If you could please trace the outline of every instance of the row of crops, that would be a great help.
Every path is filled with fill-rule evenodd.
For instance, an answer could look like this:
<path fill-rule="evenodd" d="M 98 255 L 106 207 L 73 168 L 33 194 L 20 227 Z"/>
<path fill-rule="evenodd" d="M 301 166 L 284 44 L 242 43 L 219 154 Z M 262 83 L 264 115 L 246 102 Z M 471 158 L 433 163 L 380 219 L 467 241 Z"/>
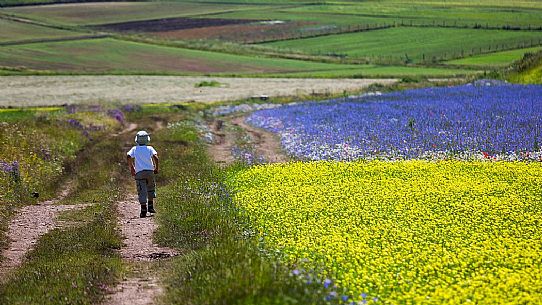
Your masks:
<path fill-rule="evenodd" d="M 278 133 L 286 152 L 301 161 L 284 164 L 258 165 L 232 173 L 228 179 L 234 202 L 239 206 L 266 250 L 277 255 L 292 266 L 292 276 L 309 285 L 319 284 L 328 302 L 335 304 L 443 304 L 462 304 L 471 302 L 482 304 L 536 304 L 542 300 L 542 229 L 542 170 L 538 140 L 542 111 L 542 86 L 519 86 L 484 81 L 464 86 L 422 89 L 322 102 L 309 102 L 256 111 L 247 120 L 252 124 Z"/>

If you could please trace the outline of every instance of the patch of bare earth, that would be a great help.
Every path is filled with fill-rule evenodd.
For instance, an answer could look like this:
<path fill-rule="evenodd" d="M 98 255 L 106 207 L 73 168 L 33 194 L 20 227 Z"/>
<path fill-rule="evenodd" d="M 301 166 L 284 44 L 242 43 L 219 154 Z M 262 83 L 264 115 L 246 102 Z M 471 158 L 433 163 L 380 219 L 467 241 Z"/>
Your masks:
<path fill-rule="evenodd" d="M 358 91 L 374 83 L 389 84 L 397 81 L 393 79 L 310 79 L 246 78 L 185 77 L 177 76 L 5 76 L 0 78 L 0 106 L 29 106 L 62 105 L 68 101 L 73 104 L 93 104 L 106 102 L 142 104 L 147 103 L 200 102 L 209 103 L 223 101 L 238 100 L 260 95 L 277 96 L 309 95 L 313 93 L 340 93 L 344 91 Z M 214 80 L 220 82 L 222 87 L 196 87 L 198 83 Z"/>
<path fill-rule="evenodd" d="M 244 136 L 246 143 L 253 148 L 257 157 L 261 157 L 268 163 L 282 163 L 287 162 L 291 159 L 286 155 L 282 149 L 279 138 L 274 134 L 265 130 L 253 127 L 245 122 L 246 116 L 238 116 L 224 120 L 216 120 L 212 122 L 211 127 L 215 140 L 208 148 L 208 152 L 217 163 L 230 164 L 235 161 L 232 151 L 235 146 L 237 141 L 237 137 Z M 241 135 L 225 127 L 228 123 L 242 130 Z"/>
<path fill-rule="evenodd" d="M 128 262 L 132 264 L 132 269 L 128 276 L 112 290 L 110 295 L 106 297 L 104 304 L 120 304 L 124 305 L 135 304 L 139 305 L 148 304 L 153 304 L 157 298 L 162 294 L 163 290 L 157 273 L 148 263 L 162 259 L 171 257 L 180 254 L 172 249 L 159 246 L 153 242 L 153 234 L 157 227 L 153 217 L 139 218 L 139 211 L 140 207 L 136 195 L 131 195 L 125 200 L 118 203 L 117 206 L 121 231 L 124 238 L 124 245 L 120 251 L 121 257 Z"/>
<path fill-rule="evenodd" d="M 190 39 L 194 40 L 205 39 L 217 39 L 226 41 L 230 41 L 246 43 L 254 43 L 278 39 L 283 39 L 290 36 L 299 35 L 300 29 L 311 24 L 310 22 L 286 22 L 288 23 L 276 24 L 255 23 L 249 24 L 240 24 L 230 25 L 212 26 L 201 28 L 197 28 L 177 30 L 172 30 L 149 33 L 147 35 L 155 36 L 167 39 Z"/>
<path fill-rule="evenodd" d="M 6 259 L 0 266 L 0 281 L 7 278 L 10 272 L 14 270 L 23 263 L 25 255 L 32 249 L 40 237 L 53 229 L 70 225 L 61 221 L 57 221 L 57 217 L 61 212 L 85 208 L 91 204 L 65 205 L 56 205 L 56 203 L 67 196 L 70 190 L 66 189 L 62 193 L 59 198 L 39 203 L 40 204 L 26 206 L 20 209 L 14 218 L 10 221 L 7 234 L 9 241 L 9 246 L 4 250 L 2 254 Z"/>

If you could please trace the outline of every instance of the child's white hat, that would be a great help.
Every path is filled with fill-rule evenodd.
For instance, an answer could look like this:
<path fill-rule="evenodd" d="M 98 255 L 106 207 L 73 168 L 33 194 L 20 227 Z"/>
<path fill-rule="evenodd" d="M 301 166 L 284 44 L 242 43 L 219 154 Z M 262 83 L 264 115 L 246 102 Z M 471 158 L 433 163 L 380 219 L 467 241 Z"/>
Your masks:
<path fill-rule="evenodd" d="M 140 145 L 145 145 L 149 143 L 150 141 L 150 136 L 146 131 L 142 130 L 140 131 L 138 131 L 135 137 L 135 142 Z"/>

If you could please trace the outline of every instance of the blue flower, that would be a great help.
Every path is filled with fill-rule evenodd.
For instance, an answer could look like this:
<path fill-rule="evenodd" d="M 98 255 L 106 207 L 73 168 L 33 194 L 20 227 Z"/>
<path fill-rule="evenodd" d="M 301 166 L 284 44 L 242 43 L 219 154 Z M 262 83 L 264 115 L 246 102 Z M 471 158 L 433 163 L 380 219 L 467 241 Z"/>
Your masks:
<path fill-rule="evenodd" d="M 331 286 L 333 282 L 329 279 L 325 279 L 323 283 L 325 289 L 326 288 L 327 288 Z"/>
<path fill-rule="evenodd" d="M 329 293 L 325 298 L 326 301 L 329 301 L 334 299 L 337 298 L 338 295 L 337 292 L 333 291 Z"/>
<path fill-rule="evenodd" d="M 317 160 L 345 160 L 382 158 L 389 159 L 401 159 L 424 158 L 430 159 L 478 157 L 485 151 L 489 156 L 519 159 L 535 158 L 529 152 L 538 152 L 542 146 L 542 103 L 539 97 L 542 96 L 542 85 L 513 85 L 494 83 L 490 86 L 465 85 L 450 87 L 419 89 L 353 98 L 331 100 L 324 102 L 307 102 L 256 111 L 247 118 L 248 123 L 279 134 L 284 148 L 289 154 L 300 159 Z"/>

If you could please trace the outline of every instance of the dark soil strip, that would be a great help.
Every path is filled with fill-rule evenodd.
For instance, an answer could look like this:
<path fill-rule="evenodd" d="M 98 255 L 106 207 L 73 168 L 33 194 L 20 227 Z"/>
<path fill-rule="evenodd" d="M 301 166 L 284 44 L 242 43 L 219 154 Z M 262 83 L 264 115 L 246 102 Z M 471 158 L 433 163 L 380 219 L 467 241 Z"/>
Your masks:
<path fill-rule="evenodd" d="M 118 23 L 105 24 L 97 26 L 95 28 L 124 32 L 156 32 L 200 28 L 215 26 L 219 26 L 251 23 L 260 21 L 259 20 L 237 19 L 190 18 L 167 18 L 163 19 L 157 19 L 153 20 L 137 21 Z"/>

